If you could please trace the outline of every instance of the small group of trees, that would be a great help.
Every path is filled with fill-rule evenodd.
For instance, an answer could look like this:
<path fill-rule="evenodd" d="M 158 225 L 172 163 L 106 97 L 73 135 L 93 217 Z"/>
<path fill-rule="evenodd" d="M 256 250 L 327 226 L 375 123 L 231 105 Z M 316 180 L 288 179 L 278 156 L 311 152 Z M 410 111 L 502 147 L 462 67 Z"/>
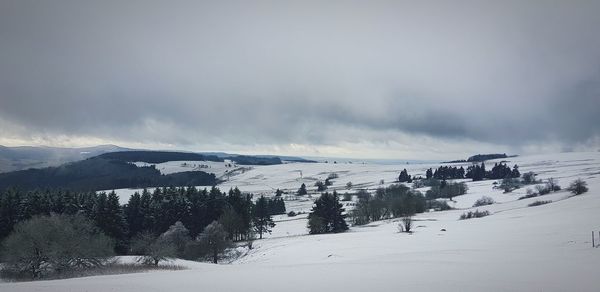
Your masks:
<path fill-rule="evenodd" d="M 427 169 L 426 174 L 426 178 L 429 179 L 434 178 L 439 180 L 454 179 L 463 179 L 465 176 L 465 171 L 463 167 L 447 166 L 441 166 L 434 171 L 432 168 Z"/>
<path fill-rule="evenodd" d="M 387 218 L 395 218 L 408 216 L 425 211 L 426 207 L 426 202 L 425 198 L 420 192 L 412 190 L 401 184 L 395 184 L 384 188 L 380 188 L 372 195 L 365 191 L 357 193 L 358 202 L 355 208 L 351 213 L 352 222 L 356 225 L 366 224 L 373 221 L 381 220 Z"/>
<path fill-rule="evenodd" d="M 35 216 L 26 221 L 20 222 L 14 227 L 14 231 L 7 237 L 2 246 L 2 260 L 5 269 L 15 273 L 27 275 L 29 278 L 36 279 L 49 274 L 63 272 L 75 269 L 88 268 L 103 265 L 109 257 L 113 255 L 114 240 L 103 234 L 88 218 L 81 215 L 52 215 L 50 216 Z"/>
<path fill-rule="evenodd" d="M 317 187 L 317 191 L 320 192 L 325 191 L 327 188 L 327 186 L 323 181 L 320 180 L 316 181 L 316 182 L 314 186 Z"/>
<path fill-rule="evenodd" d="M 427 199 L 431 200 L 441 198 L 453 200 L 454 197 L 466 194 L 468 190 L 468 186 L 463 182 L 448 182 L 444 180 L 440 181 L 434 180 L 429 180 L 431 188 L 427 190 L 425 195 Z"/>
<path fill-rule="evenodd" d="M 148 265 L 157 266 L 160 262 L 169 260 L 173 258 L 182 258 L 196 260 L 208 258 L 214 263 L 218 263 L 218 259 L 226 249 L 233 246 L 230 235 L 222 224 L 217 221 L 214 221 L 208 225 L 204 229 L 197 237 L 193 238 L 190 236 L 189 231 L 181 222 L 177 222 L 170 227 L 167 231 L 158 236 L 148 232 L 144 232 L 138 235 L 134 240 L 132 246 L 133 253 L 139 255 L 138 262 Z"/>
<path fill-rule="evenodd" d="M 485 163 L 482 162 L 480 165 L 475 164 L 468 167 L 464 176 L 473 180 L 474 181 L 479 181 L 485 179 L 494 179 L 515 178 L 519 178 L 521 174 L 520 174 L 519 170 L 518 165 L 514 165 L 512 169 L 504 163 L 496 163 L 491 171 L 486 171 Z"/>
<path fill-rule="evenodd" d="M 334 173 L 332 173 L 328 175 L 328 176 L 324 181 L 318 180 L 315 182 L 314 186 L 317 187 L 317 191 L 320 192 L 327 190 L 327 188 L 333 184 L 332 180 L 338 178 L 338 174 Z"/>
<path fill-rule="evenodd" d="M 403 169 L 400 173 L 400 174 L 398 178 L 398 182 L 401 182 L 412 183 L 413 179 L 412 179 L 411 175 L 409 175 L 406 169 Z"/>

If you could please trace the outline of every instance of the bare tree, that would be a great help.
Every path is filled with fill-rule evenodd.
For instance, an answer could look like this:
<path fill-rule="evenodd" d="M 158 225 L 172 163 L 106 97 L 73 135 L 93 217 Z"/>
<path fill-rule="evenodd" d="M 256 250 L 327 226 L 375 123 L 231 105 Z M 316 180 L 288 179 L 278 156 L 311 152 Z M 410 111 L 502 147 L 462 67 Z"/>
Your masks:
<path fill-rule="evenodd" d="M 232 246 L 231 242 L 227 237 L 227 233 L 221 224 L 217 221 L 213 221 L 212 223 L 205 227 L 204 231 L 197 237 L 200 242 L 210 254 L 212 258 L 213 263 L 218 263 L 218 256 L 222 253 L 228 248 Z"/>
<path fill-rule="evenodd" d="M 132 246 L 132 251 L 136 254 L 140 255 L 137 260 L 147 265 L 152 265 L 157 266 L 159 262 L 168 260 L 175 257 L 177 253 L 177 249 L 173 241 L 168 240 L 168 238 L 164 236 L 155 237 L 151 232 L 143 232 L 134 239 Z"/>
<path fill-rule="evenodd" d="M 97 230 L 89 220 L 81 216 L 52 215 L 50 216 L 37 216 L 16 225 L 14 231 L 5 241 L 3 247 L 3 261 L 6 269 L 27 274 L 32 278 L 38 278 L 49 272 L 60 272 L 68 269 L 85 268 L 104 264 L 112 252 L 114 245 L 111 239 L 97 231 Z"/>

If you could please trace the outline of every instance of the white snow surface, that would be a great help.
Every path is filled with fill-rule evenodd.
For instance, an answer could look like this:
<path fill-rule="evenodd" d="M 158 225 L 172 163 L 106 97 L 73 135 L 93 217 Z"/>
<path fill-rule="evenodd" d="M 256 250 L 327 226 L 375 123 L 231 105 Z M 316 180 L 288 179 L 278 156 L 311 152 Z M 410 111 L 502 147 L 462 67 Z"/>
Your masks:
<path fill-rule="evenodd" d="M 599 291 L 596 277 L 600 263 L 600 248 L 591 247 L 591 231 L 600 231 L 600 152 L 566 153 L 508 158 L 509 165 L 519 164 L 521 172 L 535 171 L 540 179 L 556 178 L 564 189 L 575 178 L 581 178 L 588 182 L 590 192 L 577 196 L 561 191 L 537 198 L 516 200 L 526 192 L 526 187 L 507 194 L 492 188 L 493 181 L 467 182 L 470 191 L 464 196 L 456 197 L 455 210 L 418 214 L 413 234 L 399 233 L 397 220 L 379 221 L 338 234 L 307 235 L 305 214 L 294 217 L 276 216 L 277 225 L 271 234 L 254 242 L 254 248 L 231 264 L 181 263 L 190 269 L 179 271 L 158 271 L 136 274 L 101 276 L 60 280 L 0 284 L 0 291 L 274 291 L 543 291 Z M 376 188 L 382 178 L 386 185 L 392 182 L 404 167 L 413 175 L 423 175 L 426 168 L 440 165 L 399 165 L 351 164 L 295 163 L 272 166 L 256 166 L 244 173 L 232 177 L 224 184 L 225 188 L 237 186 L 243 191 L 269 195 L 277 188 L 293 191 L 304 181 L 311 189 L 316 179 L 325 179 L 330 172 L 337 172 L 340 178 L 334 180 L 334 186 L 342 191 L 348 181 L 361 188 Z M 461 213 L 475 209 L 491 211 L 491 215 L 480 219 L 457 220 Z M 308 211 L 313 201 L 308 199 L 286 202 L 287 210 Z M 493 198 L 498 203 L 472 209 L 473 202 L 485 195 Z M 553 200 L 550 204 L 533 207 L 526 206 L 537 200 Z M 487 161 L 486 166 L 490 169 L 495 161 Z"/>

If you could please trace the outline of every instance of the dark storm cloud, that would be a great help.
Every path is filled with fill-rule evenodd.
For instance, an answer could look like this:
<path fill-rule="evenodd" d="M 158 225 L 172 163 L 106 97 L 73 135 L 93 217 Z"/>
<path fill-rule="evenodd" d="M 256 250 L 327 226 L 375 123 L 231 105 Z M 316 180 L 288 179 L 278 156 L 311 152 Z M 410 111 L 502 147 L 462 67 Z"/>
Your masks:
<path fill-rule="evenodd" d="M 235 1 L 18 1 L 0 2 L 0 122 L 0 131 L 25 136 L 37 133 L 95 136 L 118 140 L 154 141 L 184 145 L 208 138 L 215 143 L 246 144 L 332 144 L 361 140 L 337 129 L 358 129 L 362 132 L 387 133 L 391 131 L 459 141 L 463 139 L 512 146 L 551 141 L 566 144 L 584 142 L 600 134 L 600 34 L 596 31 L 600 24 L 600 1 L 326 1 Z"/>

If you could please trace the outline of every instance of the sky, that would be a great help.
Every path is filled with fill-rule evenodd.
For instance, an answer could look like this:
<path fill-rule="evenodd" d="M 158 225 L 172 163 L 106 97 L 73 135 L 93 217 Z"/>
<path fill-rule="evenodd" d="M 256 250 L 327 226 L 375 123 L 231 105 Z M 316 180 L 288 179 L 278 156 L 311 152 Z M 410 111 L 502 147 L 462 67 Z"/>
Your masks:
<path fill-rule="evenodd" d="M 600 143 L 600 1 L 251 1 L 126 1 L 0 0 L 0 145 L 85 146 L 111 144 L 137 148 L 339 157 L 411 159 L 457 159 L 479 153 L 521 154 L 566 151 L 599 151 Z"/>

